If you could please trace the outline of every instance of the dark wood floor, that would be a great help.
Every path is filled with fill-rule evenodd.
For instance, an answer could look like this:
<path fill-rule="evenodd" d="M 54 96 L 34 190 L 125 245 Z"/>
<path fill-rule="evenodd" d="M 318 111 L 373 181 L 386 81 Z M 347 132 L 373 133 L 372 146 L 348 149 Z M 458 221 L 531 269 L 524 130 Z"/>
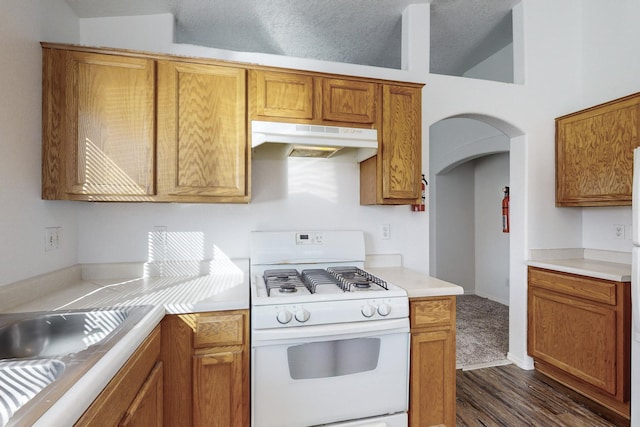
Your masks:
<path fill-rule="evenodd" d="M 507 365 L 467 371 L 457 370 L 457 426 L 498 426 L 503 427 L 536 426 L 544 427 L 563 426 L 572 427 L 581 426 L 600 427 L 617 426 L 573 400 L 567 395 L 552 387 L 546 377 L 533 370 L 523 370 L 514 365 Z"/>

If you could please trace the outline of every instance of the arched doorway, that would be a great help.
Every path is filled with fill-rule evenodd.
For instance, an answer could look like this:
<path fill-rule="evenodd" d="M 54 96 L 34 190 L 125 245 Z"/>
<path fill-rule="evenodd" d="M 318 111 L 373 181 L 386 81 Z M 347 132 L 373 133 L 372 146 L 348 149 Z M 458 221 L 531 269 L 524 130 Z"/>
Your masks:
<path fill-rule="evenodd" d="M 511 154 L 514 142 L 526 140 L 521 131 L 508 123 L 494 117 L 468 114 L 447 118 L 433 124 L 429 133 L 429 145 L 430 267 L 431 275 L 461 285 L 467 293 L 479 295 L 512 307 L 516 313 L 509 313 L 509 348 L 526 346 L 526 287 L 512 291 L 511 278 L 513 274 L 520 276 L 520 270 L 512 268 L 511 255 L 516 251 L 516 259 L 521 259 L 524 248 L 524 165 L 518 164 L 524 161 L 524 144 L 516 145 L 515 157 Z M 511 194 L 517 191 L 516 209 L 511 209 L 511 220 L 517 225 L 514 233 L 502 233 L 501 202 L 505 185 L 511 187 Z M 526 360 L 518 357 L 513 361 L 526 368 Z M 514 219 L 514 212 L 522 216 Z M 513 235 L 518 237 L 514 244 Z"/>

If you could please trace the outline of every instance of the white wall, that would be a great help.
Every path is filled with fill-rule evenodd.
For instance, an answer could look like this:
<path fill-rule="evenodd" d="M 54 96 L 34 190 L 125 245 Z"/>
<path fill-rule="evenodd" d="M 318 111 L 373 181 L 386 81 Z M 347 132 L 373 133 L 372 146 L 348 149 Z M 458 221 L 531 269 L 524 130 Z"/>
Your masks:
<path fill-rule="evenodd" d="M 498 51 L 493 55 L 481 62 L 464 73 L 463 77 L 491 80 L 508 83 L 514 83 L 514 66 L 513 43 L 511 43 Z"/>
<path fill-rule="evenodd" d="M 503 194 L 502 188 L 509 185 L 509 153 L 500 153 L 479 158 L 474 161 L 475 205 L 474 219 L 475 227 L 475 294 L 508 305 L 509 305 L 509 242 L 510 234 L 502 232 L 502 217 L 501 210 Z"/>
<path fill-rule="evenodd" d="M 432 266 L 437 268 L 437 272 L 430 273 L 443 280 L 458 284 L 464 288 L 465 293 L 475 293 L 475 238 L 474 162 L 466 162 L 446 172 L 437 175 L 432 181 L 437 201 L 435 214 L 438 218 L 434 244 L 431 247 L 434 253 Z"/>
<path fill-rule="evenodd" d="M 584 10 L 584 25 L 583 44 L 585 53 L 583 62 L 584 74 L 583 82 L 584 94 L 581 100 L 574 105 L 574 111 L 640 91 L 639 75 L 640 71 L 640 57 L 637 44 L 640 39 L 640 27 L 637 22 L 640 17 L 640 3 L 636 0 L 622 0 L 614 2 L 587 1 Z M 630 252 L 632 244 L 629 238 L 622 240 L 616 239 L 613 230 L 613 224 L 626 225 L 630 230 L 631 218 L 631 209 L 626 207 L 583 208 L 583 247 Z"/>
<path fill-rule="evenodd" d="M 78 41 L 78 20 L 63 0 L 18 1 L 0 0 L 0 7 L 0 83 L 0 92 L 2 96 L 0 107 L 0 233 L 2 237 L 2 256 L 0 260 L 0 286 L 70 265 L 76 262 L 76 212 L 73 204 L 61 202 L 48 202 L 40 200 L 41 164 L 41 83 L 42 77 L 41 40 L 73 42 Z M 61 250 L 44 252 L 44 228 L 53 226 L 62 227 Z"/>

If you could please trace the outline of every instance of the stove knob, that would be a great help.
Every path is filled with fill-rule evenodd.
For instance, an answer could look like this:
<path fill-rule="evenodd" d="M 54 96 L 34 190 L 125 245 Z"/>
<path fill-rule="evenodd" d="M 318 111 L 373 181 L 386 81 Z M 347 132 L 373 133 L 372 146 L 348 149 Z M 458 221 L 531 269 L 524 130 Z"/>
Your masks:
<path fill-rule="evenodd" d="M 295 312 L 295 319 L 300 322 L 303 323 L 310 319 L 310 312 L 303 308 Z"/>
<path fill-rule="evenodd" d="M 361 311 L 364 316 L 368 318 L 372 317 L 375 313 L 376 311 L 375 307 L 369 304 L 368 304 L 364 306 Z"/>
<path fill-rule="evenodd" d="M 390 313 L 391 309 L 391 308 L 388 304 L 384 303 L 383 303 L 379 305 L 377 309 L 378 313 L 382 316 L 386 316 Z"/>
<path fill-rule="evenodd" d="M 277 313 L 277 321 L 282 324 L 286 324 L 291 321 L 292 317 L 292 313 L 287 310 L 282 310 Z"/>

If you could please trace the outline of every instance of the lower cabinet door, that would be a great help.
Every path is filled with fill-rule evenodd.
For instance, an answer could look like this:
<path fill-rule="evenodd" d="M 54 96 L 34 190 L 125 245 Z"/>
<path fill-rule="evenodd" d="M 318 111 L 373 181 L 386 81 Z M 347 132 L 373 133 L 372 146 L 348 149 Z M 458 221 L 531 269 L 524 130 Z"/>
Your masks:
<path fill-rule="evenodd" d="M 455 356 L 455 335 L 447 331 L 431 331 L 429 332 L 412 333 L 411 344 L 411 357 L 410 406 L 409 410 L 410 424 L 413 427 L 442 426 L 455 426 Z"/>
<path fill-rule="evenodd" d="M 193 426 L 228 427 L 232 426 L 243 427 L 245 418 L 244 413 L 242 355 L 242 351 L 229 351 L 225 352 L 201 354 L 193 357 Z"/>
<path fill-rule="evenodd" d="M 163 363 L 157 362 L 149 376 L 123 418 L 119 425 L 122 427 L 163 427 Z"/>
<path fill-rule="evenodd" d="M 609 306 L 567 296 L 533 286 L 529 292 L 529 353 L 534 359 L 547 363 L 564 371 L 612 396 L 616 396 L 617 384 L 617 369 L 616 356 L 617 348 L 616 315 L 615 306 Z"/>

